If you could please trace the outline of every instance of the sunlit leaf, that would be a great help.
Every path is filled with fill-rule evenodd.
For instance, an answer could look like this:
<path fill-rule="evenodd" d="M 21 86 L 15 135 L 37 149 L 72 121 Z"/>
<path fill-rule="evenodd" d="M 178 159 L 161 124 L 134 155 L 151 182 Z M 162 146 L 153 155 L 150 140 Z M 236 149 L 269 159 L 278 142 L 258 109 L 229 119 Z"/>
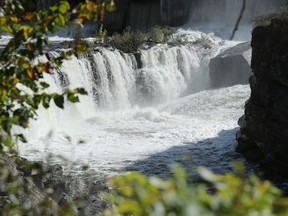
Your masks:
<path fill-rule="evenodd" d="M 78 96 L 76 96 L 72 94 L 70 96 L 69 94 L 67 98 L 70 102 L 75 103 L 76 103 L 80 101 Z"/>
<path fill-rule="evenodd" d="M 61 14 L 59 14 L 55 19 L 55 21 L 56 25 L 60 27 L 64 27 L 66 25 L 66 21 L 63 15 Z"/>
<path fill-rule="evenodd" d="M 19 21 L 17 17 L 16 16 L 12 16 L 11 18 L 10 16 L 10 20 L 15 23 L 18 23 Z"/>
<path fill-rule="evenodd" d="M 5 25 L 7 21 L 6 17 L 0 17 L 0 25 Z"/>
<path fill-rule="evenodd" d="M 63 14 L 67 13 L 70 8 L 70 4 L 66 1 L 61 1 L 58 7 L 59 12 Z"/>
<path fill-rule="evenodd" d="M 204 180 L 211 182 L 215 181 L 216 177 L 215 174 L 214 174 L 209 170 L 203 167 L 199 167 L 198 170 L 198 172 Z"/>
<path fill-rule="evenodd" d="M 26 69 L 27 74 L 30 79 L 35 80 L 36 78 L 36 77 L 33 70 L 31 68 L 27 70 Z"/>
<path fill-rule="evenodd" d="M 111 12 L 116 10 L 116 6 L 113 0 L 109 3 L 107 4 L 106 5 L 106 10 L 110 11 Z"/>
<path fill-rule="evenodd" d="M 33 31 L 33 28 L 29 26 L 21 26 L 20 29 L 21 30 L 23 31 L 23 35 L 26 41 L 30 36 L 31 32 Z"/>
<path fill-rule="evenodd" d="M 94 3 L 90 1 L 86 4 L 87 11 L 88 10 L 90 12 L 96 12 L 97 10 L 97 5 Z"/>

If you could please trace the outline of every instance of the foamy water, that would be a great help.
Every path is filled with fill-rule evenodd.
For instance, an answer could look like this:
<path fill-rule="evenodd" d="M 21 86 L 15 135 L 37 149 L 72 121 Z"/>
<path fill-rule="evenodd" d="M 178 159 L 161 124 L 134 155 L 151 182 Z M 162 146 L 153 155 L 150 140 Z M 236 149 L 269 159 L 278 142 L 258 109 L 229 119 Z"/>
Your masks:
<path fill-rule="evenodd" d="M 144 171 L 149 168 L 159 172 L 157 166 L 174 162 L 185 161 L 185 157 L 189 156 L 195 162 L 191 164 L 195 166 L 203 165 L 217 170 L 228 171 L 233 161 L 244 161 L 242 157 L 235 152 L 236 143 L 235 136 L 237 129 L 237 120 L 243 113 L 243 106 L 249 96 L 250 90 L 248 86 L 236 86 L 217 90 L 209 90 L 178 99 L 163 107 L 157 109 L 153 108 L 137 108 L 116 112 L 96 112 L 89 118 L 85 120 L 73 110 L 70 118 L 63 119 L 51 128 L 52 134 L 38 138 L 38 134 L 45 134 L 47 128 L 37 125 L 33 129 L 34 136 L 30 136 L 29 143 L 20 146 L 21 155 L 34 160 L 42 160 L 49 154 L 63 156 L 69 160 L 89 165 L 94 170 L 109 175 L 114 174 L 129 166 L 132 170 Z M 158 158 L 152 166 L 149 160 L 150 156 Z M 67 107 L 67 112 L 71 111 L 71 107 Z M 60 161 L 55 158 L 56 163 Z"/>
<path fill-rule="evenodd" d="M 226 42 L 213 36 L 197 32 L 180 32 L 194 41 L 185 45 L 174 47 L 162 45 L 141 51 L 142 68 L 138 69 L 135 57 L 115 50 L 102 49 L 79 58 L 73 57 L 71 61 L 64 63 L 60 73 L 46 77 L 51 92 L 60 92 L 68 88 L 85 87 L 88 92 L 88 96 L 81 96 L 81 103 L 73 104 L 67 102 L 65 110 L 58 109 L 52 104 L 50 110 L 40 109 L 38 113 L 38 120 L 31 123 L 30 127 L 26 132 L 29 144 L 19 144 L 20 155 L 32 160 L 50 160 L 54 163 L 63 163 L 59 156 L 79 165 L 83 164 L 105 176 L 121 173 L 125 170 L 138 170 L 148 175 L 169 176 L 168 165 L 175 162 L 182 163 L 183 166 L 192 167 L 201 165 L 209 167 L 218 173 L 231 170 L 231 163 L 235 161 L 244 161 L 241 155 L 235 153 L 236 142 L 237 120 L 243 113 L 245 101 L 249 98 L 250 90 L 248 86 L 236 86 L 228 88 L 209 90 L 210 84 L 208 67 L 209 59 L 236 43 Z M 67 171 L 77 171 L 77 167 L 64 163 Z"/>

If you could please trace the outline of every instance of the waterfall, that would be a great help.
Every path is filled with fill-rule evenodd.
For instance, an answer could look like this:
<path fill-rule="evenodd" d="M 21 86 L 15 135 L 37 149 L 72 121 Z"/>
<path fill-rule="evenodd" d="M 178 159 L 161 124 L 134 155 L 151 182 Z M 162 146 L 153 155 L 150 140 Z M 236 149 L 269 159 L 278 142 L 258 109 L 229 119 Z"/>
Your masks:
<path fill-rule="evenodd" d="M 141 62 L 141 67 L 137 66 L 137 62 L 134 54 L 127 54 L 117 50 L 102 48 L 96 50 L 77 58 L 73 55 L 71 60 L 65 61 L 61 68 L 52 77 L 47 77 L 48 82 L 51 86 L 50 91 L 61 92 L 69 87 L 71 89 L 79 87 L 85 88 L 89 95 L 80 98 L 85 101 L 81 109 L 85 113 L 91 113 L 91 110 L 97 111 L 98 110 L 123 110 L 128 109 L 134 106 L 153 106 L 168 102 L 179 97 L 208 88 L 210 83 L 207 67 L 209 58 L 201 56 L 200 51 L 195 49 L 195 46 L 190 44 L 177 46 L 159 45 L 146 50 L 140 50 Z M 209 56 L 216 55 L 219 47 L 215 41 L 214 49 L 211 48 Z M 201 40 L 201 34 L 194 32 L 199 38 L 195 40 Z"/>
<path fill-rule="evenodd" d="M 79 57 L 72 56 L 70 60 L 64 61 L 62 67 L 57 69 L 53 75 L 45 75 L 45 80 L 50 86 L 48 90 L 50 92 L 62 93 L 68 88 L 72 89 L 80 87 L 84 88 L 88 92 L 88 96 L 80 96 L 80 103 L 74 104 L 67 102 L 64 110 L 58 109 L 53 102 L 48 110 L 41 108 L 38 112 L 38 120 L 32 123 L 28 135 L 30 137 L 42 137 L 47 135 L 51 130 L 55 131 L 60 130 L 68 134 L 74 133 L 81 127 L 87 127 L 85 120 L 94 119 L 97 113 L 110 111 L 115 112 L 130 110 L 134 107 L 156 107 L 162 104 L 168 103 L 180 97 L 206 89 L 210 87 L 209 68 L 208 70 L 209 59 L 226 47 L 230 46 L 229 43 L 221 43 L 221 39 L 198 32 L 179 32 L 178 34 L 190 41 L 187 45 L 173 46 L 163 44 L 147 49 L 141 49 L 139 54 L 141 63 L 137 62 L 134 54 L 127 54 L 115 49 L 100 47 L 86 54 Z M 57 57 L 58 53 L 53 51 L 48 54 Z M 41 57 L 38 61 L 46 61 L 46 57 Z M 205 47 L 206 42 L 210 43 L 210 48 Z"/>
<path fill-rule="evenodd" d="M 87 165 L 104 176 L 117 173 L 138 161 L 143 160 L 137 170 L 143 171 L 151 169 L 159 170 L 158 164 L 163 167 L 177 160 L 190 151 L 188 146 L 194 146 L 192 154 L 195 159 L 194 164 L 209 166 L 214 163 L 216 168 L 229 170 L 229 161 L 235 160 L 235 156 L 225 157 L 224 161 L 222 155 L 233 150 L 235 142 L 235 129 L 238 117 L 243 113 L 243 106 L 249 95 L 250 91 L 248 86 L 237 86 L 223 89 L 207 90 L 211 87 L 208 66 L 210 58 L 229 47 L 233 46 L 236 42 L 225 41 L 215 36 L 193 31 L 178 31 L 173 37 L 184 39 L 185 43 L 175 45 L 169 44 L 144 44 L 137 54 L 127 54 L 115 49 L 104 47 L 95 47 L 88 53 L 78 57 L 73 56 L 52 74 L 45 74 L 44 80 L 51 86 L 46 91 L 62 93 L 68 88 L 84 87 L 89 94 L 79 96 L 80 103 L 65 102 L 65 109 L 59 109 L 52 101 L 48 110 L 41 107 L 37 111 L 37 119 L 30 122 L 29 127 L 24 133 L 28 140 L 27 144 L 18 143 L 19 155 L 32 160 L 48 160 L 53 163 L 63 163 L 63 157 L 80 165 L 76 168 L 69 164 L 64 164 L 65 170 L 72 171 L 81 170 L 81 164 Z M 159 153 L 160 157 L 146 164 L 145 159 Z M 55 51 L 49 53 L 50 57 L 58 57 L 59 53 Z M 203 150 L 207 156 L 198 155 L 198 148 Z M 44 56 L 37 61 L 47 61 Z M 168 173 L 163 169 L 163 175 Z M 219 133 L 221 137 L 217 138 Z"/>

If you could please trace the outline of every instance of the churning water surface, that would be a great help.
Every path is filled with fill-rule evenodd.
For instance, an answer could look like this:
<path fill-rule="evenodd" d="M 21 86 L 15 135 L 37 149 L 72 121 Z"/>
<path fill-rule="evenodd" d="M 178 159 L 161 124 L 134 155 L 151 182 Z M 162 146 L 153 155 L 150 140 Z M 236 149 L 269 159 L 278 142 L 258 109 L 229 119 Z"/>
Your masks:
<path fill-rule="evenodd" d="M 137 62 L 134 56 L 130 54 L 125 54 L 113 49 L 101 48 L 79 58 L 74 57 L 69 61 L 65 62 L 62 68 L 52 76 L 47 76 L 46 80 L 50 85 L 49 92 L 62 92 L 67 88 L 84 87 L 88 92 L 88 96 L 81 96 L 81 102 L 77 104 L 66 103 L 66 107 L 63 111 L 53 105 L 47 110 L 41 108 L 38 112 L 38 120 L 31 122 L 30 128 L 25 132 L 28 139 L 28 144 L 19 144 L 19 150 L 21 155 L 31 160 L 50 160 L 54 163 L 63 163 L 63 158 L 68 159 L 69 163 L 65 162 L 66 171 L 79 171 L 80 165 L 88 165 L 90 169 L 107 176 L 117 174 L 127 170 L 140 171 L 147 175 L 155 175 L 164 177 L 170 175 L 169 164 L 180 163 L 189 169 L 198 166 L 205 166 L 219 173 L 231 171 L 232 162 L 239 161 L 245 163 L 243 157 L 235 152 L 236 144 L 235 135 L 238 129 L 237 121 L 244 111 L 244 105 L 250 94 L 250 89 L 248 85 L 239 85 L 231 87 L 218 89 L 211 89 L 208 66 L 210 58 L 222 51 L 235 44 L 200 32 L 186 31 L 176 33 L 186 38 L 187 45 L 176 46 L 160 45 L 141 50 L 141 68 L 137 67 Z M 57 52 L 51 54 L 57 56 Z"/>

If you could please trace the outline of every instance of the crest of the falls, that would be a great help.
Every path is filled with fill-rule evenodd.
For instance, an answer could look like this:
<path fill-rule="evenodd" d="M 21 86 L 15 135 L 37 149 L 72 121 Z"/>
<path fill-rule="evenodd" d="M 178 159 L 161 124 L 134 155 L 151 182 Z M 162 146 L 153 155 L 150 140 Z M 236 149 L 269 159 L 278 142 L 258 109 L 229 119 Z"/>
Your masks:
<path fill-rule="evenodd" d="M 47 80 L 51 87 L 50 91 L 60 92 L 68 88 L 72 89 L 78 87 L 82 87 L 86 89 L 88 93 L 88 97 L 82 97 L 82 105 L 74 105 L 81 106 L 84 113 L 89 113 L 101 110 L 123 110 L 128 109 L 134 106 L 153 106 L 166 103 L 179 97 L 193 93 L 210 87 L 209 72 L 207 66 L 211 57 L 216 55 L 221 50 L 231 45 L 231 43 L 224 42 L 211 35 L 205 35 L 204 39 L 203 33 L 195 32 L 189 32 L 190 36 L 194 34 L 193 41 L 184 45 L 173 46 L 167 45 L 158 45 L 148 49 L 144 49 L 140 50 L 140 56 L 141 66 L 138 65 L 134 55 L 123 53 L 118 50 L 99 47 L 95 50 L 78 58 L 72 56 L 71 60 L 65 61 L 63 65 L 52 77 L 46 76 Z"/>

